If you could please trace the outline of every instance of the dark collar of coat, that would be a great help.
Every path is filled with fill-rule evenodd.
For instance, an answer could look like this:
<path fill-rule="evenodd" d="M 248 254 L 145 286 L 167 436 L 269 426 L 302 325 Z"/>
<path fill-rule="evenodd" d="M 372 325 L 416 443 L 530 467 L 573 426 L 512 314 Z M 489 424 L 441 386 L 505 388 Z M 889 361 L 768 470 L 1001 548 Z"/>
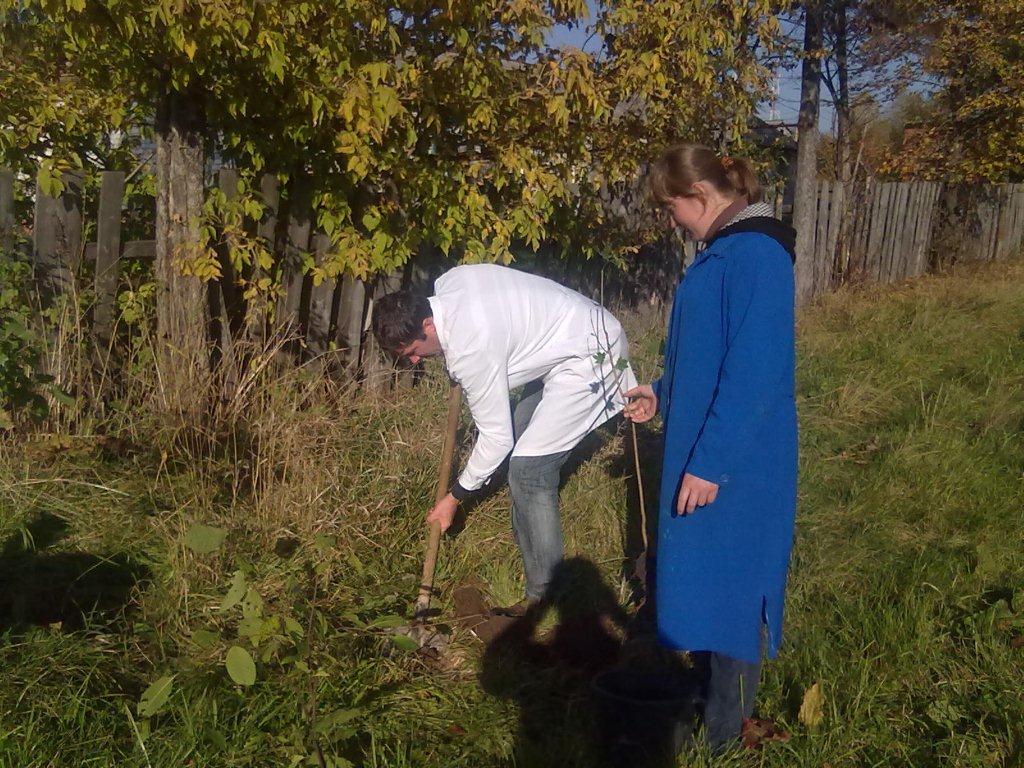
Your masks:
<path fill-rule="evenodd" d="M 714 243 L 735 234 L 754 232 L 763 234 L 775 240 L 783 247 L 790 256 L 795 265 L 795 246 L 796 232 L 793 227 L 773 217 L 763 217 L 757 216 L 744 219 L 723 228 L 707 241 L 704 251 L 706 253 Z"/>

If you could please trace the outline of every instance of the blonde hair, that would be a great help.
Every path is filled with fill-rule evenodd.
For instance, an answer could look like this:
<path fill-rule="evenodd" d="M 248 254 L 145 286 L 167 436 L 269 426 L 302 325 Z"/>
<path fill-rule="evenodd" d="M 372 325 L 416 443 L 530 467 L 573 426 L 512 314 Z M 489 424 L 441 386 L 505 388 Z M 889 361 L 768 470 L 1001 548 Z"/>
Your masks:
<path fill-rule="evenodd" d="M 760 202 L 763 196 L 763 191 L 751 164 L 747 159 L 735 157 L 720 157 L 708 147 L 694 144 L 680 144 L 665 150 L 659 159 L 652 164 L 649 175 L 649 188 L 651 196 L 658 205 L 664 205 L 672 198 L 694 196 L 693 185 L 699 181 L 707 182 L 723 194 L 745 199 L 749 205 Z"/>

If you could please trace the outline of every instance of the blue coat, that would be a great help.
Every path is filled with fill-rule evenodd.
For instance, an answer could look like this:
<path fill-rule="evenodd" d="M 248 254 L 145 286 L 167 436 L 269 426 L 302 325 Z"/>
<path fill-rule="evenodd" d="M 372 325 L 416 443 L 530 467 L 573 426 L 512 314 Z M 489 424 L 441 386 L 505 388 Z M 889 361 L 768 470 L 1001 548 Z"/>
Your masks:
<path fill-rule="evenodd" d="M 664 452 L 660 499 L 656 579 L 657 624 L 661 641 L 670 648 L 715 651 L 752 662 L 761 658 L 761 623 L 767 624 L 765 651 L 774 658 L 781 640 L 784 591 L 793 536 L 797 486 L 797 427 L 794 388 L 794 278 L 790 254 L 776 239 L 755 230 L 729 234 L 724 229 L 695 260 L 676 290 L 665 353 L 663 377 L 654 384 L 664 425 Z M 717 500 L 685 517 L 676 514 L 678 492 L 684 471 L 719 485 Z"/>

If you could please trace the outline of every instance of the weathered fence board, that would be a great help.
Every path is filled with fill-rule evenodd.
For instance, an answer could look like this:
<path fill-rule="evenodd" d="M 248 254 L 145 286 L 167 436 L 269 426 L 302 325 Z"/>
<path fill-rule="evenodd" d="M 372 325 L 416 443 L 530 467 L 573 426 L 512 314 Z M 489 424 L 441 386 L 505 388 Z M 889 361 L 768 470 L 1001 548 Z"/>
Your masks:
<path fill-rule="evenodd" d="M 826 272 L 827 278 L 822 290 L 832 290 L 841 275 L 841 268 L 839 242 L 844 220 L 846 193 L 845 186 L 840 182 L 834 182 L 832 192 L 825 257 L 827 267 Z"/>
<path fill-rule="evenodd" d="M 116 293 L 120 272 L 120 239 L 122 202 L 125 185 L 125 172 L 107 171 L 102 173 L 97 218 L 97 237 L 95 251 L 95 301 L 92 330 L 100 348 L 105 349 L 109 344 L 113 331 Z"/>
<path fill-rule="evenodd" d="M 317 284 L 311 280 L 308 327 L 306 342 L 306 358 L 323 358 L 332 348 L 330 333 L 334 324 L 333 310 L 337 309 L 334 297 L 338 281 L 334 279 L 324 279 Z M 312 252 L 317 264 L 321 264 L 331 248 L 331 240 L 326 234 L 318 233 L 312 237 Z"/>
<path fill-rule="evenodd" d="M 811 282 L 812 292 L 816 294 L 824 291 L 825 272 L 827 263 L 826 249 L 827 241 L 827 230 L 829 219 L 829 205 L 831 189 L 831 182 L 821 180 L 818 184 L 818 199 L 816 209 L 816 224 L 812 250 L 814 257 L 815 273 Z"/>
<path fill-rule="evenodd" d="M 82 221 L 81 200 L 82 178 L 78 173 L 69 172 L 62 176 L 65 188 L 58 198 L 49 197 L 37 184 L 35 219 L 33 225 L 33 263 L 40 295 L 45 305 L 49 304 L 58 296 L 71 290 L 74 285 L 74 275 L 78 268 L 82 254 Z"/>
<path fill-rule="evenodd" d="M 280 200 L 280 191 L 278 178 L 271 174 L 263 174 L 260 180 L 260 194 L 263 206 L 263 215 L 257 226 L 257 236 L 263 239 L 265 247 L 272 253 L 277 252 L 277 234 Z M 262 294 L 259 299 L 249 304 L 246 319 L 247 327 L 246 336 L 249 341 L 259 344 L 264 341 L 268 330 L 267 325 L 268 305 Z M 270 276 L 257 264 L 252 266 L 248 280 L 257 285 L 261 279 Z"/>
<path fill-rule="evenodd" d="M 296 179 L 292 182 L 289 206 L 287 233 L 282 262 L 282 281 L 283 297 L 278 309 L 279 325 L 294 329 L 303 327 L 302 312 L 304 280 L 303 259 L 309 248 L 312 227 L 311 222 L 312 210 L 307 186 L 303 179 Z"/>
<path fill-rule="evenodd" d="M 366 282 L 351 276 L 346 276 L 342 283 L 338 323 L 337 342 L 343 353 L 343 363 L 345 371 L 353 376 L 357 373 L 363 344 L 363 331 L 366 307 Z"/>

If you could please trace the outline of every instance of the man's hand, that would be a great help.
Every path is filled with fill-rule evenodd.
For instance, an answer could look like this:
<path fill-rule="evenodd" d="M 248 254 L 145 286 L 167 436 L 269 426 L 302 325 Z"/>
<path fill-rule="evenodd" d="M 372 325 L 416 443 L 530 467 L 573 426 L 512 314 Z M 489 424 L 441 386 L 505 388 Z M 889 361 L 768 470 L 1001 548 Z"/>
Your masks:
<path fill-rule="evenodd" d="M 643 423 L 649 421 L 655 414 L 657 410 L 657 398 L 651 385 L 642 385 L 631 389 L 625 393 L 625 397 L 632 400 L 626 403 L 623 412 L 626 418 L 636 423 Z"/>
<path fill-rule="evenodd" d="M 439 523 L 443 534 L 452 524 L 459 502 L 450 492 L 437 503 L 427 515 L 426 519 L 428 524 L 435 523 Z"/>
<path fill-rule="evenodd" d="M 715 501 L 719 487 L 717 484 L 704 480 L 689 473 L 685 473 L 683 479 L 677 501 L 676 509 L 679 515 L 687 515 L 693 513 L 697 507 L 702 507 Z"/>

